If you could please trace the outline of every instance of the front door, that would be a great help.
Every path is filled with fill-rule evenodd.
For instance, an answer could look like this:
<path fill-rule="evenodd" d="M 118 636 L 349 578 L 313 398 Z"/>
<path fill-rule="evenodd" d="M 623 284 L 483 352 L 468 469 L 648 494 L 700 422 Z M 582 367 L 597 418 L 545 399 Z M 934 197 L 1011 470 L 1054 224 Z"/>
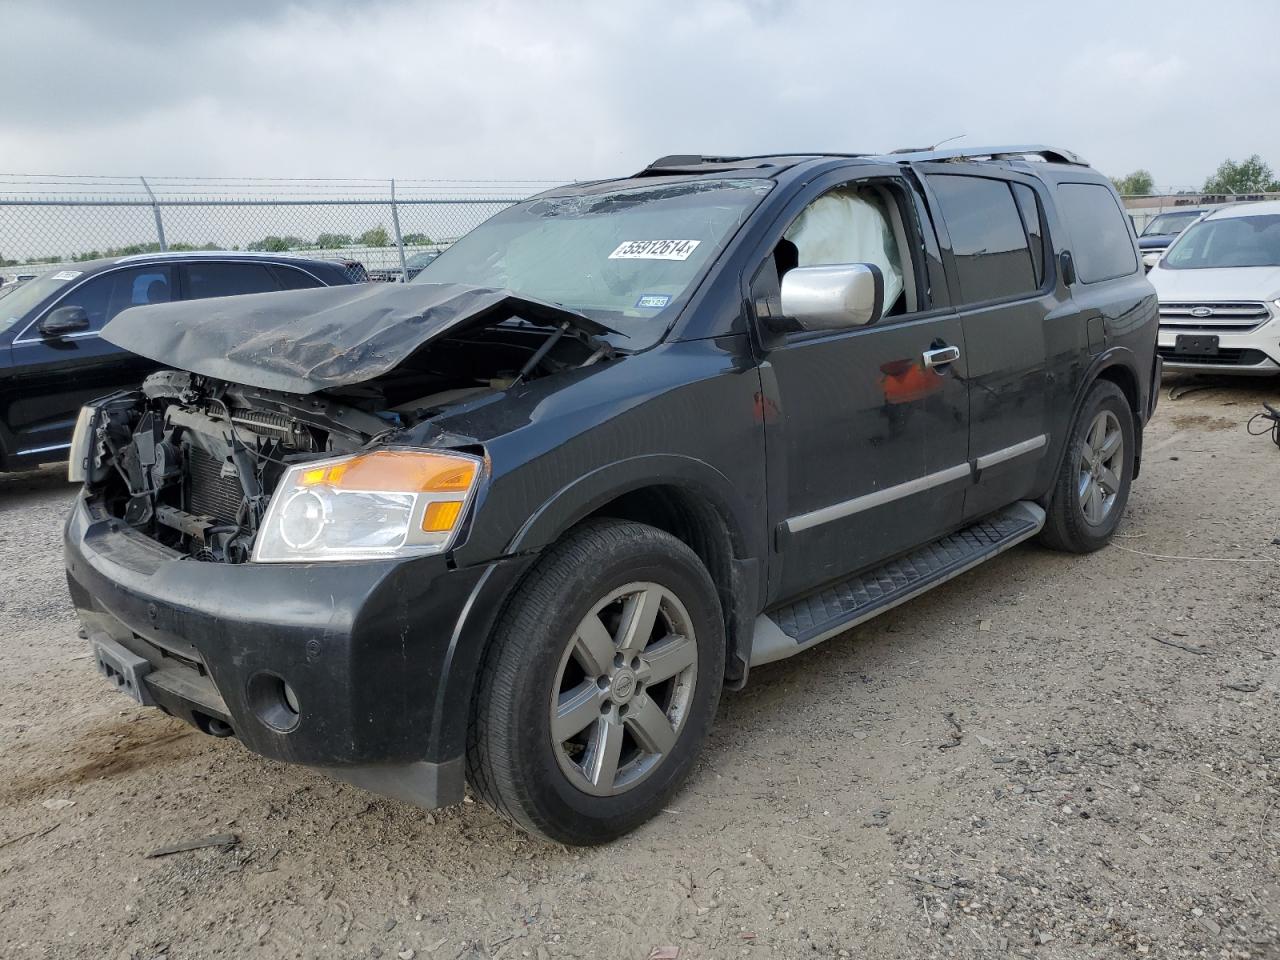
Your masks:
<path fill-rule="evenodd" d="M 966 365 L 962 322 L 947 306 L 935 307 L 918 251 L 936 246 L 930 225 L 921 220 L 913 188 L 904 180 L 889 176 L 836 184 L 812 200 L 785 230 L 774 257 L 755 282 L 767 286 L 790 267 L 845 262 L 875 262 L 885 275 L 885 315 L 871 326 L 832 332 L 789 333 L 766 342 L 762 373 L 766 397 L 775 407 L 765 411 L 777 550 L 771 582 L 774 601 L 786 600 L 902 553 L 952 530 L 960 523 L 965 488 L 969 485 Z M 933 366 L 929 360 L 950 347 L 959 351 L 958 359 Z"/>

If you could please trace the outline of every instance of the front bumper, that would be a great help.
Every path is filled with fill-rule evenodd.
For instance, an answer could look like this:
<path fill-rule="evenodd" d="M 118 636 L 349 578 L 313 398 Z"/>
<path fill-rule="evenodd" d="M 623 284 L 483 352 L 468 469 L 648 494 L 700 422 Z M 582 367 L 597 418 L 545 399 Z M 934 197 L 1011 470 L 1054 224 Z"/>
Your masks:
<path fill-rule="evenodd" d="M 480 655 L 505 594 L 528 561 L 520 557 L 455 570 L 444 557 L 350 563 L 239 565 L 198 562 L 175 553 L 100 512 L 83 494 L 75 503 L 65 531 L 65 555 L 70 592 L 90 639 L 117 645 L 148 664 L 141 668 L 140 697 L 212 734 L 233 734 L 254 752 L 273 759 L 318 767 L 368 788 L 426 806 L 458 802 L 463 794 L 463 757 L 471 691 Z M 293 693 L 298 711 L 282 713 L 270 694 L 285 682 Z"/>
<path fill-rule="evenodd" d="M 1167 372 L 1190 372 L 1247 375 L 1266 375 L 1280 373 L 1280 320 L 1273 319 L 1248 332 L 1221 332 L 1209 327 L 1194 329 L 1161 327 L 1158 334 L 1157 348 Z M 1213 335 L 1218 337 L 1219 352 L 1218 356 L 1180 355 L 1175 351 L 1178 334 Z"/>

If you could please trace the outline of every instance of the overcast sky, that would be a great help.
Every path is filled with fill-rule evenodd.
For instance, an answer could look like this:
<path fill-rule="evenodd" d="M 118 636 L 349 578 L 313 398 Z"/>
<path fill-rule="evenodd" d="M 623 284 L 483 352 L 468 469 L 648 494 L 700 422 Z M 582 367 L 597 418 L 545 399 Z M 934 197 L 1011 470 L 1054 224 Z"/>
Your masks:
<path fill-rule="evenodd" d="M 1147 167 L 1160 185 L 1199 185 L 1223 158 L 1259 153 L 1280 170 L 1280 1 L 1046 2 L 741 0 L 654 2 L 316 2 L 75 2 L 0 0 L 0 172 L 236 176 L 570 179 L 628 173 L 666 152 L 726 154 L 791 150 L 880 151 L 966 134 L 958 145 L 1041 142 L 1073 149 L 1109 175 Z"/>

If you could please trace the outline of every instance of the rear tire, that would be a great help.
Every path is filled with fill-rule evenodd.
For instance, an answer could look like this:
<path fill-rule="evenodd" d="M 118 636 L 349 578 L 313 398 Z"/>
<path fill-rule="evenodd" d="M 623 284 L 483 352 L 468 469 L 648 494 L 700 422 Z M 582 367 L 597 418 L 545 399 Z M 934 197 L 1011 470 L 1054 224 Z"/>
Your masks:
<path fill-rule="evenodd" d="M 1110 541 L 1122 517 L 1128 498 L 1136 449 L 1134 418 L 1127 399 L 1118 386 L 1110 381 L 1100 379 L 1092 385 L 1071 432 L 1066 451 L 1055 482 L 1044 528 L 1040 536 L 1041 542 L 1054 549 L 1079 553 L 1095 552 Z"/>
<path fill-rule="evenodd" d="M 623 835 L 658 813 L 687 778 L 712 723 L 722 687 L 726 637 L 717 592 L 705 567 L 687 546 L 663 531 L 634 522 L 592 521 L 576 529 L 548 552 L 516 592 L 500 620 L 482 662 L 468 735 L 467 778 L 479 797 L 525 830 L 568 845 L 602 844 Z"/>

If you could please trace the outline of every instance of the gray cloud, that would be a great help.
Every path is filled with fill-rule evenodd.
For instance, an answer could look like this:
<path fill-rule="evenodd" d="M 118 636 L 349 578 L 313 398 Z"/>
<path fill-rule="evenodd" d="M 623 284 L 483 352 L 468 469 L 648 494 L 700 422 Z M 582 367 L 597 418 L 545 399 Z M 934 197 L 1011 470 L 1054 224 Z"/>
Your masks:
<path fill-rule="evenodd" d="M 1274 123 L 1280 65 L 1271 48 L 1280 23 L 1280 7 L 1269 1 L 1226 3 L 1215 21 L 1233 28 L 1203 28 L 1203 4 L 1174 0 L 1159 6 L 1082 1 L 1065 7 L 1025 3 L 887 3 L 760 0 L 615 4 L 482 2 L 237 3 L 0 3 L 0 158 L 9 172 L 216 175 L 584 178 L 628 172 L 668 152 L 728 153 L 798 149 L 885 150 L 965 133 L 964 143 L 1044 142 L 1073 148 L 1110 174 L 1147 166 L 1160 184 L 1198 184 L 1222 158 L 1259 152 L 1280 168 L 1280 130 Z"/>

